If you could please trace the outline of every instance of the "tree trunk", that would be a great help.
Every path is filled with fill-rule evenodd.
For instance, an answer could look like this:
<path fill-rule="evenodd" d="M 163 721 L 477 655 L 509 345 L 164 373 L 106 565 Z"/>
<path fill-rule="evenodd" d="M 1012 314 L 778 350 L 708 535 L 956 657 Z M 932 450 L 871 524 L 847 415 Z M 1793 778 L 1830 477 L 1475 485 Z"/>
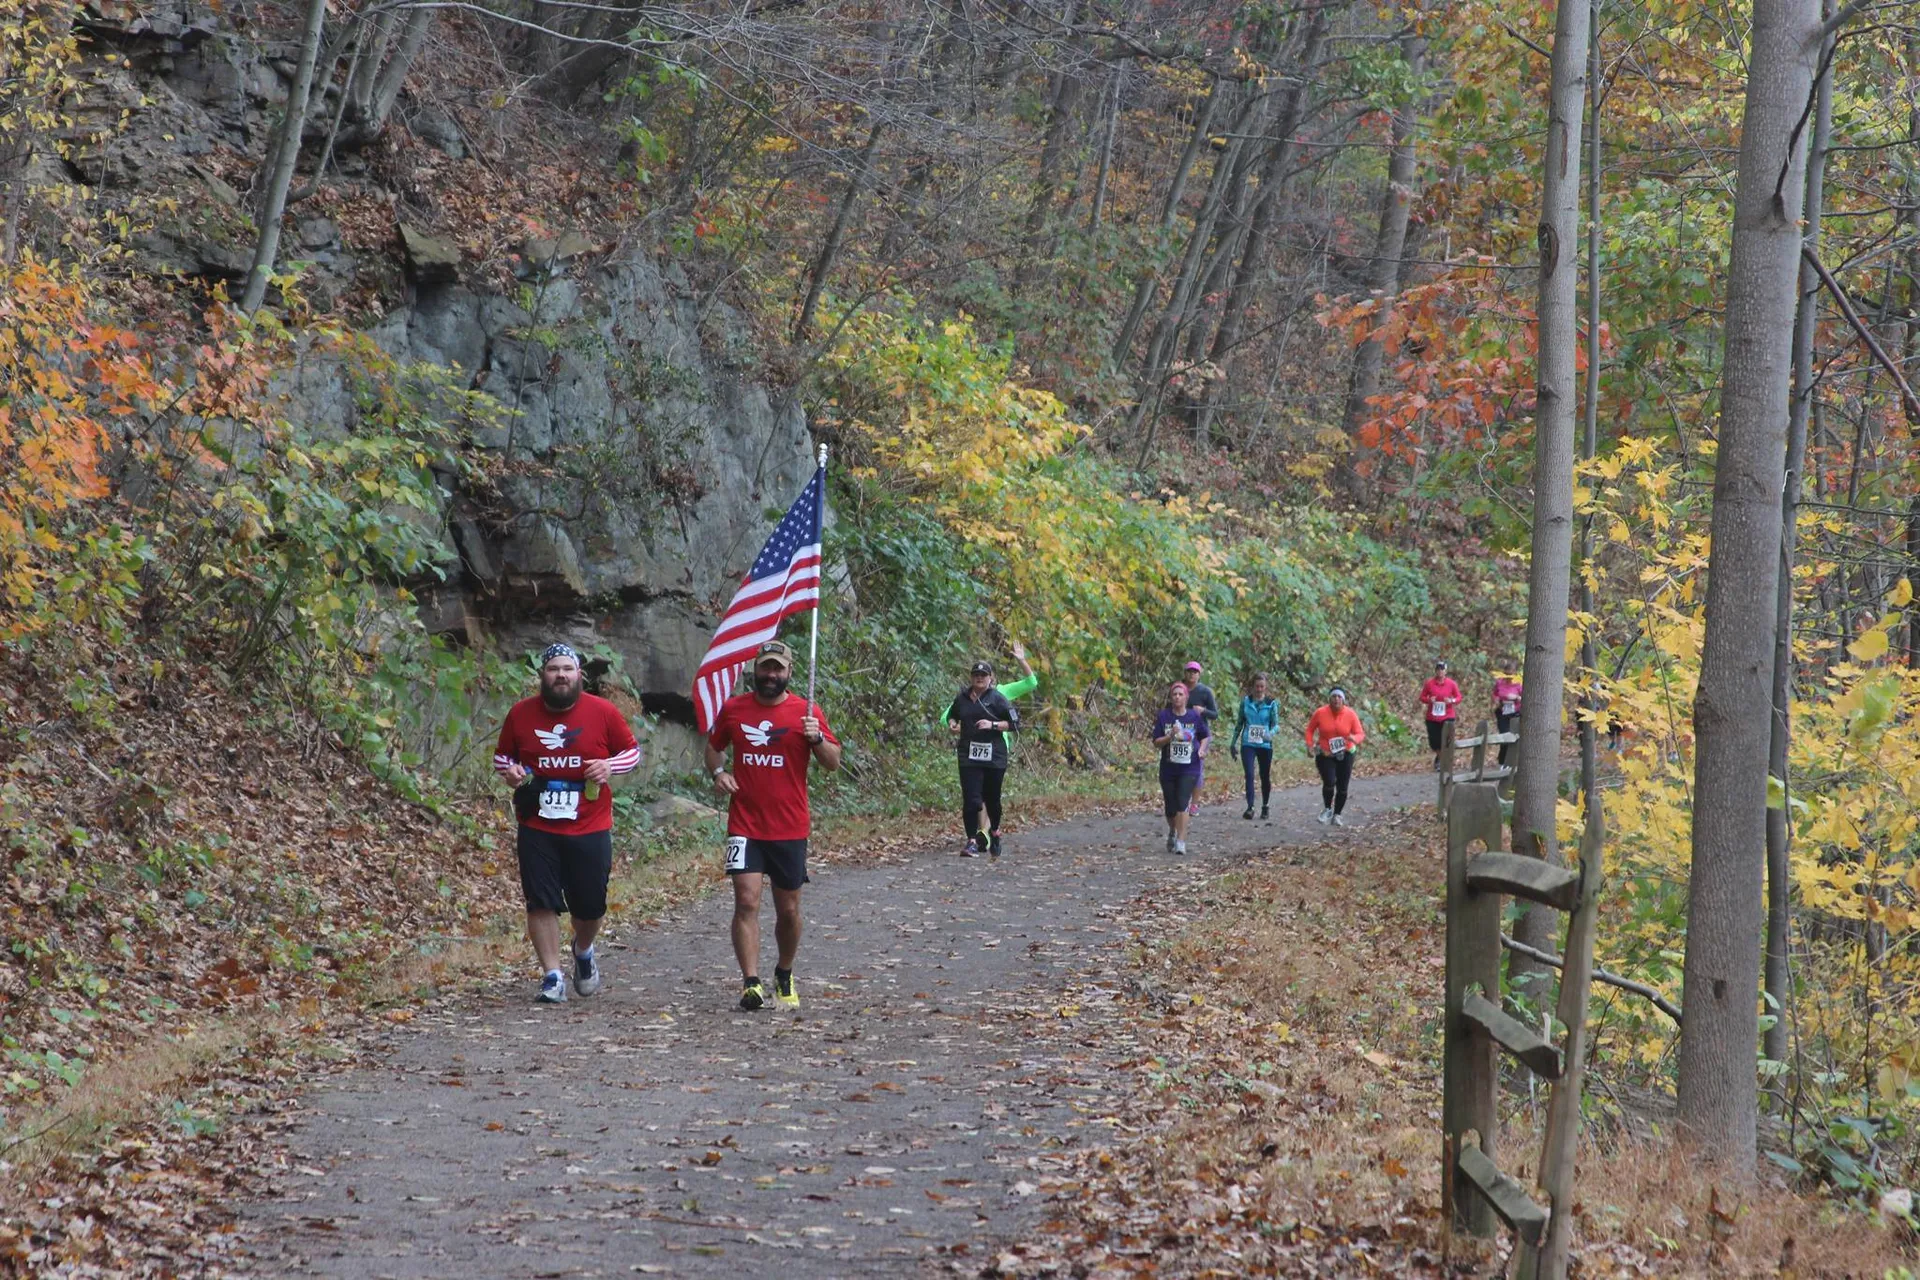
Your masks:
<path fill-rule="evenodd" d="M 393 33 L 401 17 L 400 12 L 391 10 L 380 15 L 370 31 L 363 30 L 359 39 L 360 48 L 353 67 L 346 76 L 342 91 L 349 118 L 357 121 L 370 115 L 375 82 L 392 43 Z"/>
<path fill-rule="evenodd" d="M 1079 57 L 1081 42 L 1075 37 L 1067 42 L 1068 61 L 1055 75 L 1051 93 L 1047 130 L 1044 137 L 1032 201 L 1027 214 L 1023 239 L 1023 258 L 1031 258 L 1051 206 L 1058 179 L 1058 172 L 1081 87 Z M 1070 28 L 1075 21 L 1077 0 L 1066 0 L 1061 24 Z"/>
<path fill-rule="evenodd" d="M 1383 326 L 1400 288 L 1417 161 L 1416 148 L 1420 106 L 1412 97 L 1397 110 L 1392 123 L 1392 146 L 1374 256 L 1368 271 L 1368 291 L 1378 306 L 1370 321 L 1376 332 Z M 1368 496 L 1356 435 L 1369 417 L 1368 401 L 1378 394 L 1385 349 L 1381 338 L 1369 337 L 1355 350 L 1343 422 L 1351 450 L 1341 466 L 1341 478 L 1355 503 L 1364 503 Z M 1411 29 L 1401 37 L 1401 53 L 1415 80 L 1424 72 L 1425 40 Z M 1569 251 L 1566 269 L 1570 309 L 1575 271 Z M 1571 375 L 1568 382 L 1569 437 L 1571 433 Z M 1577 156 L 1573 181 L 1577 219 Z M 1575 341 L 1570 321 L 1568 343 Z M 1584 79 L 1579 80 L 1573 91 L 1579 93 Z M 1571 248 L 1574 239 L 1570 233 L 1565 243 Z M 1578 98 L 1569 110 L 1579 112 Z M 1577 124 L 1572 145 L 1578 146 Z M 1562 9 L 1575 0 L 1563 0 Z"/>
<path fill-rule="evenodd" d="M 1089 232 L 1097 232 L 1102 223 L 1108 191 L 1112 159 L 1120 114 L 1123 68 L 1115 68 L 1111 78 L 1104 136 L 1099 157 L 1097 176 L 1088 225 Z"/>
<path fill-rule="evenodd" d="M 1208 353 L 1214 362 L 1223 362 L 1239 342 L 1242 323 L 1265 257 L 1267 243 L 1281 203 L 1280 198 L 1292 160 L 1293 137 L 1306 118 L 1311 103 L 1310 80 L 1319 60 L 1330 5 L 1315 6 L 1310 18 L 1297 81 L 1290 86 L 1278 116 L 1274 138 L 1269 147 L 1260 179 L 1260 190 L 1238 266 L 1223 307 L 1220 322 Z"/>
<path fill-rule="evenodd" d="M 1807 149 L 1800 122 L 1810 100 L 1821 22 L 1819 0 L 1755 0 L 1725 315 L 1725 341 L 1701 672 L 1693 716 L 1696 750 L 1684 998 L 1687 1019 L 1679 1050 L 1678 1117 L 1682 1133 L 1706 1159 L 1750 1181 L 1756 1158 L 1758 1032 L 1755 983 L 1760 971 L 1768 741 L 1757 731 L 1756 712 L 1770 703 L 1781 540 L 1793 316 L 1799 273 Z"/>
<path fill-rule="evenodd" d="M 1583 427 L 1580 458 L 1589 462 L 1597 455 L 1601 340 L 1600 209 L 1603 151 L 1599 125 L 1603 94 L 1599 0 L 1589 0 L 1588 115 L 1587 124 L 1589 152 L 1586 229 L 1587 292 L 1586 335 L 1587 366 L 1583 394 Z M 1584 713 L 1579 720 L 1580 789 L 1587 822 L 1596 821 L 1598 768 L 1597 724 L 1593 717 L 1595 701 L 1591 694 L 1583 698 Z M 1581 521 L 1579 557 L 1582 570 L 1580 578 L 1580 608 L 1590 620 L 1595 616 L 1595 602 L 1591 576 L 1584 570 L 1592 558 L 1592 518 Z M 1591 624 L 1583 631 L 1580 659 L 1582 677 L 1591 689 L 1597 666 L 1595 641 Z"/>
<path fill-rule="evenodd" d="M 1222 97 L 1222 81 L 1215 79 L 1196 113 L 1193 128 L 1178 163 L 1163 204 L 1158 229 L 1163 235 L 1170 229 L 1178 213 L 1192 169 L 1207 138 L 1214 113 Z M 1135 296 L 1111 352 L 1111 362 L 1116 368 L 1124 364 L 1131 351 L 1147 309 L 1157 291 L 1158 273 L 1150 269 L 1141 274 L 1136 284 Z"/>
<path fill-rule="evenodd" d="M 1590 24 L 1589 0 L 1560 0 L 1557 12 L 1544 164 L 1543 207 L 1539 226 L 1540 268 L 1537 313 L 1537 404 L 1527 630 L 1523 678 L 1527 713 L 1521 719 L 1513 820 L 1513 851 L 1558 863 L 1556 812 L 1564 698 L 1565 644 L 1570 582 L 1575 424 L 1575 350 L 1577 339 L 1577 239 L 1580 202 L 1580 155 Z M 1536 904 L 1528 907 L 1515 926 L 1518 940 L 1540 950 L 1554 949 L 1557 913 Z M 1508 967 L 1515 986 L 1528 986 L 1545 978 L 1542 967 L 1514 952 Z"/>
<path fill-rule="evenodd" d="M 1773 639 L 1769 771 L 1782 784 L 1782 804 L 1766 814 L 1767 922 L 1764 961 L 1764 988 L 1774 1020 L 1763 1035 L 1763 1057 L 1782 1063 L 1788 1054 L 1791 909 L 1790 823 L 1788 755 L 1794 658 L 1792 649 L 1793 577 L 1797 539 L 1797 510 L 1802 492 L 1802 469 L 1811 404 L 1814 397 L 1814 342 L 1819 311 L 1820 282 L 1814 268 L 1802 258 L 1792 345 L 1793 382 L 1784 463 L 1781 536 Z M 1832 117 L 1833 84 L 1831 70 L 1819 83 L 1808 156 L 1804 203 L 1804 244 L 1817 255 L 1820 246 L 1826 152 Z"/>
<path fill-rule="evenodd" d="M 296 74 L 277 135 L 268 182 L 262 202 L 259 224 L 260 232 L 239 309 L 244 313 L 254 312 L 263 302 L 275 260 L 286 200 L 299 155 L 323 33 L 327 7 L 326 0 L 309 0 Z"/>
<path fill-rule="evenodd" d="M 868 137 L 853 172 L 848 176 L 848 183 L 840 206 L 810 273 L 809 287 L 794 329 L 795 341 L 804 341 L 810 330 L 821 292 L 843 242 L 852 210 L 866 183 L 884 126 L 882 122 L 876 120 L 871 125 Z"/>
<path fill-rule="evenodd" d="M 363 123 L 363 134 L 367 137 L 377 136 L 384 129 L 406 79 L 424 44 L 433 22 L 435 11 L 431 9 L 416 9 L 409 16 L 393 55 L 380 70 L 371 94 L 370 113 Z"/>
<path fill-rule="evenodd" d="M 1233 167 L 1214 237 L 1205 275 L 1196 294 L 1196 308 L 1205 306 L 1207 299 L 1224 298 L 1258 195 L 1255 179 L 1255 163 L 1263 153 L 1249 142 L 1241 140 L 1240 154 Z M 1200 321 L 1189 327 L 1184 355 L 1189 362 L 1197 362 L 1206 354 L 1213 325 Z M 1249 122 L 1249 133 L 1266 135 L 1275 124 L 1270 109 L 1265 109 Z"/>
<path fill-rule="evenodd" d="M 1197 292 L 1205 250 L 1214 233 L 1245 144 L 1244 138 L 1231 138 L 1215 166 L 1207 194 L 1190 237 L 1169 302 L 1155 326 L 1136 386 L 1137 399 L 1125 427 L 1129 435 L 1139 431 L 1143 421 L 1154 412 L 1158 387 L 1172 359 L 1182 324 L 1189 318 Z M 1240 134 L 1256 103 L 1250 98 L 1231 129 L 1234 134 Z M 1144 461 L 1153 435 L 1149 430 L 1143 437 L 1140 466 Z"/>

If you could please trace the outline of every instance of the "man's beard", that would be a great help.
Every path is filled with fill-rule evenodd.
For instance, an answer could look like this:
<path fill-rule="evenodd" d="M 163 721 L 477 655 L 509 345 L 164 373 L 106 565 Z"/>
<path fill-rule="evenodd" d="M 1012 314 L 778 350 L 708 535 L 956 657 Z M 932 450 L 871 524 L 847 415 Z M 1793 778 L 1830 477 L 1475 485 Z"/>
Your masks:
<path fill-rule="evenodd" d="M 754 689 L 759 696 L 771 700 L 785 693 L 790 683 L 788 676 L 757 675 L 754 680 Z"/>
<path fill-rule="evenodd" d="M 541 685 L 541 698 L 548 709 L 555 711 L 565 711 L 570 709 L 578 702 L 581 692 L 581 683 L 576 680 L 566 682 L 567 688 L 564 693 L 556 694 L 553 682 L 543 677 Z"/>

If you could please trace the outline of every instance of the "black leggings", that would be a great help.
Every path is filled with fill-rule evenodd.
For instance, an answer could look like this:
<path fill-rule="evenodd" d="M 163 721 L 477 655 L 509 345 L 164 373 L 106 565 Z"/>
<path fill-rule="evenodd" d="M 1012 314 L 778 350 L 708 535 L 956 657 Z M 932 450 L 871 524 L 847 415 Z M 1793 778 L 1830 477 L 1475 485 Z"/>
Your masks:
<path fill-rule="evenodd" d="M 1006 769 L 977 765 L 962 765 L 959 770 L 963 799 L 963 818 L 965 833 L 970 839 L 980 831 L 979 814 L 984 805 L 990 832 L 996 833 L 1000 830 L 1002 813 L 1001 795 Z"/>
<path fill-rule="evenodd" d="M 1316 764 L 1322 783 L 1323 805 L 1331 809 L 1337 814 L 1343 812 L 1347 799 L 1354 758 L 1350 750 L 1338 756 L 1316 754 Z"/>
<path fill-rule="evenodd" d="M 1510 731 L 1510 726 L 1518 720 L 1520 713 L 1516 712 L 1511 715 L 1503 714 L 1496 712 L 1497 733 L 1504 734 Z M 1501 744 L 1498 751 L 1498 764 L 1506 764 L 1511 744 Z"/>
<path fill-rule="evenodd" d="M 1163 766 L 1160 775 L 1160 781 L 1163 797 L 1165 814 L 1169 819 L 1188 811 L 1200 779 L 1200 774 L 1186 771 L 1174 772 Z"/>

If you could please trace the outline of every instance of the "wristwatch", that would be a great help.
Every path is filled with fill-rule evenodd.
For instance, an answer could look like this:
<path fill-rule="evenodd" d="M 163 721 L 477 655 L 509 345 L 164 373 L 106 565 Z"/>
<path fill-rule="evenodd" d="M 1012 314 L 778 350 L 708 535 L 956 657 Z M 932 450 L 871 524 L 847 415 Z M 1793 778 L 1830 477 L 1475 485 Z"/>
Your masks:
<path fill-rule="evenodd" d="M 715 767 L 712 771 L 712 775 L 715 779 L 722 774 L 728 772 L 727 766 L 723 764 Z"/>

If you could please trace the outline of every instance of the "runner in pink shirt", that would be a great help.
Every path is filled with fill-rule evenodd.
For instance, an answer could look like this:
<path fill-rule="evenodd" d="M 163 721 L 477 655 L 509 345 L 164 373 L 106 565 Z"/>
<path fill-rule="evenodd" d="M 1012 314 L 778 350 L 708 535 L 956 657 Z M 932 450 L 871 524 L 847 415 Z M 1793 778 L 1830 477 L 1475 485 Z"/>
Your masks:
<path fill-rule="evenodd" d="M 1448 675 L 1448 664 L 1444 661 L 1436 661 L 1433 676 L 1422 685 L 1420 697 L 1426 722 L 1429 744 L 1434 753 L 1434 767 L 1437 772 L 1440 765 L 1440 752 L 1446 724 L 1455 719 L 1462 694 L 1458 684 Z"/>
<path fill-rule="evenodd" d="M 1519 674 L 1496 673 L 1492 693 L 1492 699 L 1498 733 L 1508 733 L 1521 714 L 1523 687 Z M 1503 766 L 1508 758 L 1509 744 L 1501 744 L 1497 758 Z"/>

